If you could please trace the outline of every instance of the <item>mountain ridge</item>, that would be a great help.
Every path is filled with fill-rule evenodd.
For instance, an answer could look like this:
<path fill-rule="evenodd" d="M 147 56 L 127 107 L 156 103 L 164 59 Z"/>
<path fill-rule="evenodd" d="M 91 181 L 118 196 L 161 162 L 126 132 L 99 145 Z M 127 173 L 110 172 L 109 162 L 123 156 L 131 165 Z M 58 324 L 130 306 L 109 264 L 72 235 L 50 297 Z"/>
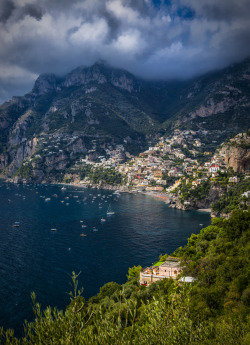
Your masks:
<path fill-rule="evenodd" d="M 31 92 L 21 97 L 14 97 L 0 106 L 0 166 L 3 172 L 12 175 L 20 165 L 22 160 L 35 152 L 35 148 L 30 149 L 30 144 L 36 142 L 39 136 L 57 133 L 68 135 L 78 135 L 84 144 L 79 154 L 84 154 L 93 147 L 87 144 L 91 140 L 99 140 L 97 151 L 101 153 L 101 146 L 111 144 L 123 144 L 128 152 L 138 153 L 144 149 L 161 135 L 177 128 L 200 128 L 206 130 L 221 130 L 223 140 L 231 134 L 236 134 L 250 125 L 250 89 L 249 85 L 250 73 L 250 59 L 243 62 L 229 67 L 223 70 L 207 74 L 189 81 L 152 81 L 139 79 L 125 70 L 114 68 L 104 63 L 97 63 L 90 67 L 80 66 L 64 76 L 60 77 L 52 73 L 39 75 Z M 8 169 L 11 164 L 14 168 Z"/>

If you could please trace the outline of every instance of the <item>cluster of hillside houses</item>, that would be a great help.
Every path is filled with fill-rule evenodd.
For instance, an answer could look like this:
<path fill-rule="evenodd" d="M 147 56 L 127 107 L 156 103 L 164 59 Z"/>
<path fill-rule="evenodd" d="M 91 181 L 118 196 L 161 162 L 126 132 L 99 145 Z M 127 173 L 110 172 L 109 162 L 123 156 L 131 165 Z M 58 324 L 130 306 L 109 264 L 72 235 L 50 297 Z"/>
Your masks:
<path fill-rule="evenodd" d="M 72 151 L 76 153 L 85 150 L 83 157 L 78 160 L 75 166 L 76 171 L 83 165 L 91 165 L 93 168 L 114 169 L 121 173 L 126 179 L 126 185 L 134 190 L 160 192 L 164 190 L 170 192 L 176 189 L 181 183 L 184 178 L 195 188 L 205 180 L 216 177 L 219 172 L 225 172 L 227 168 L 223 155 L 219 153 L 215 154 L 206 150 L 206 145 L 201 138 L 206 137 L 206 131 L 194 131 L 190 130 L 182 131 L 176 129 L 171 137 L 165 138 L 160 138 L 157 144 L 135 157 L 126 151 L 126 141 L 124 138 L 124 144 L 115 145 L 107 144 L 100 145 L 96 140 L 90 140 L 88 149 L 84 147 L 83 141 L 81 137 L 58 134 L 48 137 L 43 137 L 39 138 L 39 144 L 45 157 L 52 155 L 58 156 L 57 161 L 65 160 L 66 155 Z M 231 176 L 228 183 L 238 183 L 240 179 L 236 176 Z M 88 184 L 92 182 L 87 179 L 78 182 L 84 184 Z M 42 158 L 38 155 L 36 155 L 33 159 Z M 101 149 L 102 155 L 98 153 Z M 168 180 L 172 178 L 171 183 Z"/>
<path fill-rule="evenodd" d="M 105 169 L 114 168 L 126 177 L 126 184 L 136 190 L 156 191 L 158 192 L 163 191 L 166 187 L 167 183 L 166 179 L 169 177 L 175 178 L 175 183 L 166 191 L 168 192 L 178 187 L 183 176 L 189 176 L 193 179 L 192 184 L 194 187 L 201 183 L 202 179 L 198 178 L 197 171 L 203 172 L 203 179 L 216 176 L 219 170 L 223 172 L 226 168 L 223 157 L 218 155 L 212 156 L 212 152 L 204 151 L 204 143 L 199 139 L 194 139 L 198 132 L 192 131 L 185 131 L 175 130 L 174 135 L 169 138 L 160 138 L 157 144 L 135 157 L 126 152 L 125 145 L 117 145 L 114 147 L 111 145 L 104 147 L 105 155 L 99 156 L 96 153 L 96 144 L 94 139 L 92 150 L 89 150 L 85 157 L 81 159 L 81 164 L 89 164 L 95 168 L 101 167 Z M 204 164 L 198 163 L 202 151 L 202 156 L 209 158 Z M 89 183 L 86 179 L 83 183 Z M 236 180 L 231 182 L 237 182 Z"/>

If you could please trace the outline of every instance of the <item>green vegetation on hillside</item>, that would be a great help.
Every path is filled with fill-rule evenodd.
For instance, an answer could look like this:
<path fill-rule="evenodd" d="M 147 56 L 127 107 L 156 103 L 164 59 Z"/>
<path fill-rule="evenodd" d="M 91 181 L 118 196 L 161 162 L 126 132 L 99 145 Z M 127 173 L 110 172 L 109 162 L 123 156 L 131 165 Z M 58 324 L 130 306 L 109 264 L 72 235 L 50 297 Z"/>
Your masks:
<path fill-rule="evenodd" d="M 80 178 L 82 180 L 87 177 L 92 183 L 97 184 L 101 182 L 102 183 L 112 185 L 119 185 L 123 183 L 124 177 L 124 176 L 114 169 L 112 168 L 107 169 L 101 168 L 94 168 L 88 165 L 85 165 L 85 166 L 81 168 L 79 172 Z"/>
<path fill-rule="evenodd" d="M 17 176 L 23 178 L 28 179 L 32 178 L 33 174 L 33 170 L 32 165 L 31 163 L 22 163 L 21 165 L 15 174 Z"/>
<path fill-rule="evenodd" d="M 211 185 L 209 180 L 204 181 L 199 185 L 196 188 L 192 189 L 192 182 L 186 184 L 184 179 L 181 185 L 180 190 L 182 198 L 182 200 L 186 200 L 190 198 L 193 200 L 201 200 L 207 197 L 208 194 L 210 189 Z"/>
<path fill-rule="evenodd" d="M 191 236 L 186 246 L 175 251 L 174 255 L 181 258 L 184 269 L 184 274 L 194 276 L 197 280 L 192 284 L 166 279 L 162 280 L 147 287 L 138 285 L 138 277 L 141 267 L 134 267 L 129 270 L 128 281 L 122 285 L 112 282 L 101 287 L 99 294 L 86 302 L 77 286 L 77 275 L 73 273 L 73 290 L 71 294 L 71 301 L 65 311 L 61 311 L 48 307 L 45 311 L 41 311 L 41 306 L 35 302 L 35 295 L 32 296 L 34 306 L 35 318 L 33 322 L 25 324 L 23 337 L 19 339 L 14 337 L 13 331 L 0 331 L 0 342 L 7 344 L 23 345 L 38 344 L 101 344 L 144 344 L 185 345 L 190 344 L 224 345 L 249 344 L 250 338 L 250 287 L 249 283 L 250 273 L 249 257 L 250 221 L 250 212 L 236 211 L 229 220 L 215 218 L 210 226 L 201 230 L 200 234 Z"/>
<path fill-rule="evenodd" d="M 212 210 L 213 212 L 224 213 L 229 213 L 238 208 L 240 204 L 242 209 L 247 209 L 247 201 L 249 205 L 249 199 L 241 195 L 246 191 L 250 191 L 250 178 L 247 178 L 236 184 L 230 187 L 229 187 L 228 191 L 224 193 L 222 197 L 211 205 L 212 206 Z"/>

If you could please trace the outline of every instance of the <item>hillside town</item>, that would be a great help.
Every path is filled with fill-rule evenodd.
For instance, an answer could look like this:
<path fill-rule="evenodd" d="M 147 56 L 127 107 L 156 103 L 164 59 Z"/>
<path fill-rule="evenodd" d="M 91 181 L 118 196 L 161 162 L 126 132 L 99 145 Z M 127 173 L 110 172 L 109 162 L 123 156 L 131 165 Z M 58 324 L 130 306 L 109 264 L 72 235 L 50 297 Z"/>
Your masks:
<path fill-rule="evenodd" d="M 78 167 L 82 165 L 90 165 L 95 169 L 99 168 L 108 169 L 114 169 L 124 176 L 124 183 L 126 187 L 133 191 L 160 192 L 169 194 L 173 194 L 182 185 L 188 185 L 192 190 L 208 181 L 215 182 L 224 174 L 228 175 L 228 182 L 232 184 L 237 184 L 240 180 L 239 174 L 242 173 L 247 177 L 250 169 L 249 162 L 243 167 L 240 164 L 232 169 L 225 157 L 225 152 L 219 148 L 215 151 L 206 149 L 206 144 L 200 138 L 200 133 L 191 130 L 183 131 L 176 129 L 171 137 L 160 138 L 157 144 L 149 148 L 135 157 L 131 156 L 126 152 L 123 145 L 116 145 L 115 150 L 111 147 L 105 148 L 106 156 L 100 156 L 93 159 L 93 155 L 94 149 L 89 151 L 85 158 L 80 160 Z M 92 184 L 87 176 L 85 179 L 79 182 L 82 184 Z M 247 141 L 247 136 L 241 138 Z M 238 134 L 238 139 L 242 136 Z"/>
<path fill-rule="evenodd" d="M 14 181 L 20 182 L 20 177 L 23 182 L 31 177 L 44 181 L 47 175 L 54 177 L 54 182 L 68 183 L 100 188 L 110 188 L 133 192 L 141 192 L 160 196 L 169 203 L 170 207 L 184 210 L 201 209 L 211 209 L 211 204 L 215 203 L 225 192 L 228 186 L 238 185 L 243 179 L 248 180 L 250 172 L 249 144 L 250 140 L 248 133 L 241 133 L 220 145 L 214 132 L 175 129 L 172 135 L 161 137 L 146 150 L 134 156 L 126 150 L 129 138 L 123 140 L 123 144 L 107 143 L 101 138 L 83 138 L 77 135 L 64 135 L 57 133 L 49 136 L 41 135 L 37 140 L 35 153 L 24 161 L 14 177 Z M 249 207 L 249 200 L 247 200 L 244 207 Z M 243 189 L 242 198 L 248 190 Z"/>

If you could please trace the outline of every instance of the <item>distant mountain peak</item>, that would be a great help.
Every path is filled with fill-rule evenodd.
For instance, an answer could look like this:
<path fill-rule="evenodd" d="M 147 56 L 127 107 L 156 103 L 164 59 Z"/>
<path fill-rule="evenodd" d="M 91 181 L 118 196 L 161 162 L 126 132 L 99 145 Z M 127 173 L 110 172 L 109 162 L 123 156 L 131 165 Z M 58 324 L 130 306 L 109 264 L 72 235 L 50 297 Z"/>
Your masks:
<path fill-rule="evenodd" d="M 120 89 L 125 90 L 129 92 L 135 91 L 137 92 L 140 88 L 140 87 L 134 76 L 127 71 L 122 69 L 114 68 L 109 65 L 103 60 L 99 60 L 90 67 L 81 66 L 75 69 L 68 74 L 66 76 L 62 84 L 63 87 L 87 85 L 90 83 L 104 84 L 107 83 L 112 85 Z"/>
<path fill-rule="evenodd" d="M 102 59 L 98 59 L 92 66 L 101 66 L 110 67 L 110 66 L 106 60 Z"/>
<path fill-rule="evenodd" d="M 41 74 L 37 79 L 31 92 L 39 95 L 44 94 L 51 91 L 56 89 L 57 85 L 57 78 L 55 74 L 50 73 L 46 74 Z"/>

